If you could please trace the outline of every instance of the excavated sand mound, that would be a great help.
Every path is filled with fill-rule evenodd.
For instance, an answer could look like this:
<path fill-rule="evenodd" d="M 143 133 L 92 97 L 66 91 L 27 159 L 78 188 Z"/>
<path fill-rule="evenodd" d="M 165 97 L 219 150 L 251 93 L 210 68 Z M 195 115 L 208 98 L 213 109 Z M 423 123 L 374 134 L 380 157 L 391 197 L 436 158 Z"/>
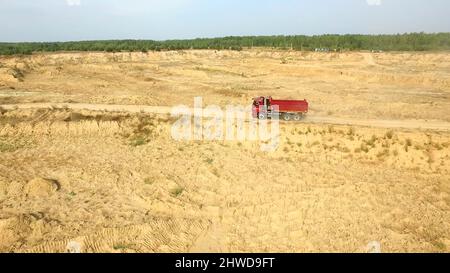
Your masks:
<path fill-rule="evenodd" d="M 58 182 L 54 180 L 39 178 L 35 178 L 27 183 L 24 188 L 24 191 L 27 196 L 38 197 L 42 197 L 49 196 L 53 194 L 57 191 L 59 190 L 60 186 Z"/>
<path fill-rule="evenodd" d="M 15 77 L 14 71 L 13 71 L 10 69 L 4 68 L 0 68 L 0 84 L 5 83 L 16 83 L 19 81 L 18 78 Z"/>

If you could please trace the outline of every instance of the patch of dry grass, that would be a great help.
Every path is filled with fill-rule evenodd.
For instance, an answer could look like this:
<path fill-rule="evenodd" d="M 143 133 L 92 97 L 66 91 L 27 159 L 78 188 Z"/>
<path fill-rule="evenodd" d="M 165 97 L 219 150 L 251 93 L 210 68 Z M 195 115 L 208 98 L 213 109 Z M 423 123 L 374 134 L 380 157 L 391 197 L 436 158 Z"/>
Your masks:
<path fill-rule="evenodd" d="M 27 148 L 25 147 L 29 147 L 32 145 L 32 141 L 23 137 L 16 137 L 12 138 L 8 137 L 9 138 L 4 137 L 0 137 L 0 153 L 7 152 L 14 152 L 20 149 Z"/>

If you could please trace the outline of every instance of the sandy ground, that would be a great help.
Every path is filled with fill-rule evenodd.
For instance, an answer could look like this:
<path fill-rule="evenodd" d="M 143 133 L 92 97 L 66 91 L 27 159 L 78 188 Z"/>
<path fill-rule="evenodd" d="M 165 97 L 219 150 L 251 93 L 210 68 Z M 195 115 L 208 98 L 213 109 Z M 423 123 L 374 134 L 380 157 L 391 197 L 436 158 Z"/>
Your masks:
<path fill-rule="evenodd" d="M 149 53 L 64 53 L 0 58 L 0 252 L 63 252 L 77 250 L 89 252 L 368 252 L 370 242 L 378 242 L 384 252 L 450 252 L 450 80 L 450 53 L 319 53 L 261 50 L 238 51 L 192 51 Z M 167 115 L 172 106 L 183 104 L 192 107 L 194 97 L 202 96 L 205 105 L 248 105 L 254 96 L 271 95 L 277 98 L 307 98 L 312 109 L 305 121 L 294 123 L 281 122 L 281 142 L 278 150 L 270 153 L 260 151 L 260 143 L 250 141 L 178 142 L 172 139 L 170 132 L 174 119 Z"/>

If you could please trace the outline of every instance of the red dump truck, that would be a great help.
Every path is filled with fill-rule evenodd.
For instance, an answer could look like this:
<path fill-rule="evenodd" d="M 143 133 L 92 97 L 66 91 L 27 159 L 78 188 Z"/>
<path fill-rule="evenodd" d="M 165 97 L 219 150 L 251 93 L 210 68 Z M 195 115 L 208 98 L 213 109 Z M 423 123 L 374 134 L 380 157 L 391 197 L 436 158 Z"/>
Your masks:
<path fill-rule="evenodd" d="M 309 105 L 306 100 L 275 100 L 271 97 L 259 97 L 253 99 L 253 118 L 266 119 L 271 118 L 277 115 L 282 119 L 286 121 L 293 120 L 297 121 L 301 120 L 306 113 L 308 113 Z"/>

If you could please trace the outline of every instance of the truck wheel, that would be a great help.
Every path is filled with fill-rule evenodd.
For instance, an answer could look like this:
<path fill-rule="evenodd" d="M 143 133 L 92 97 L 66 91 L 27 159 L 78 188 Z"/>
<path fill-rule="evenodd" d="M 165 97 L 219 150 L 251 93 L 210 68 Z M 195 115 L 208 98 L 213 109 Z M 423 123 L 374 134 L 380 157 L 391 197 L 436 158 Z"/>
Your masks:
<path fill-rule="evenodd" d="M 284 121 L 290 121 L 291 119 L 291 115 L 289 114 L 283 114 L 283 117 L 282 117 Z"/>
<path fill-rule="evenodd" d="M 295 121 L 300 121 L 302 119 L 302 115 L 300 114 L 295 114 L 293 118 Z"/>
<path fill-rule="evenodd" d="M 261 120 L 266 120 L 267 118 L 266 114 L 262 113 L 259 113 L 258 118 Z"/>

